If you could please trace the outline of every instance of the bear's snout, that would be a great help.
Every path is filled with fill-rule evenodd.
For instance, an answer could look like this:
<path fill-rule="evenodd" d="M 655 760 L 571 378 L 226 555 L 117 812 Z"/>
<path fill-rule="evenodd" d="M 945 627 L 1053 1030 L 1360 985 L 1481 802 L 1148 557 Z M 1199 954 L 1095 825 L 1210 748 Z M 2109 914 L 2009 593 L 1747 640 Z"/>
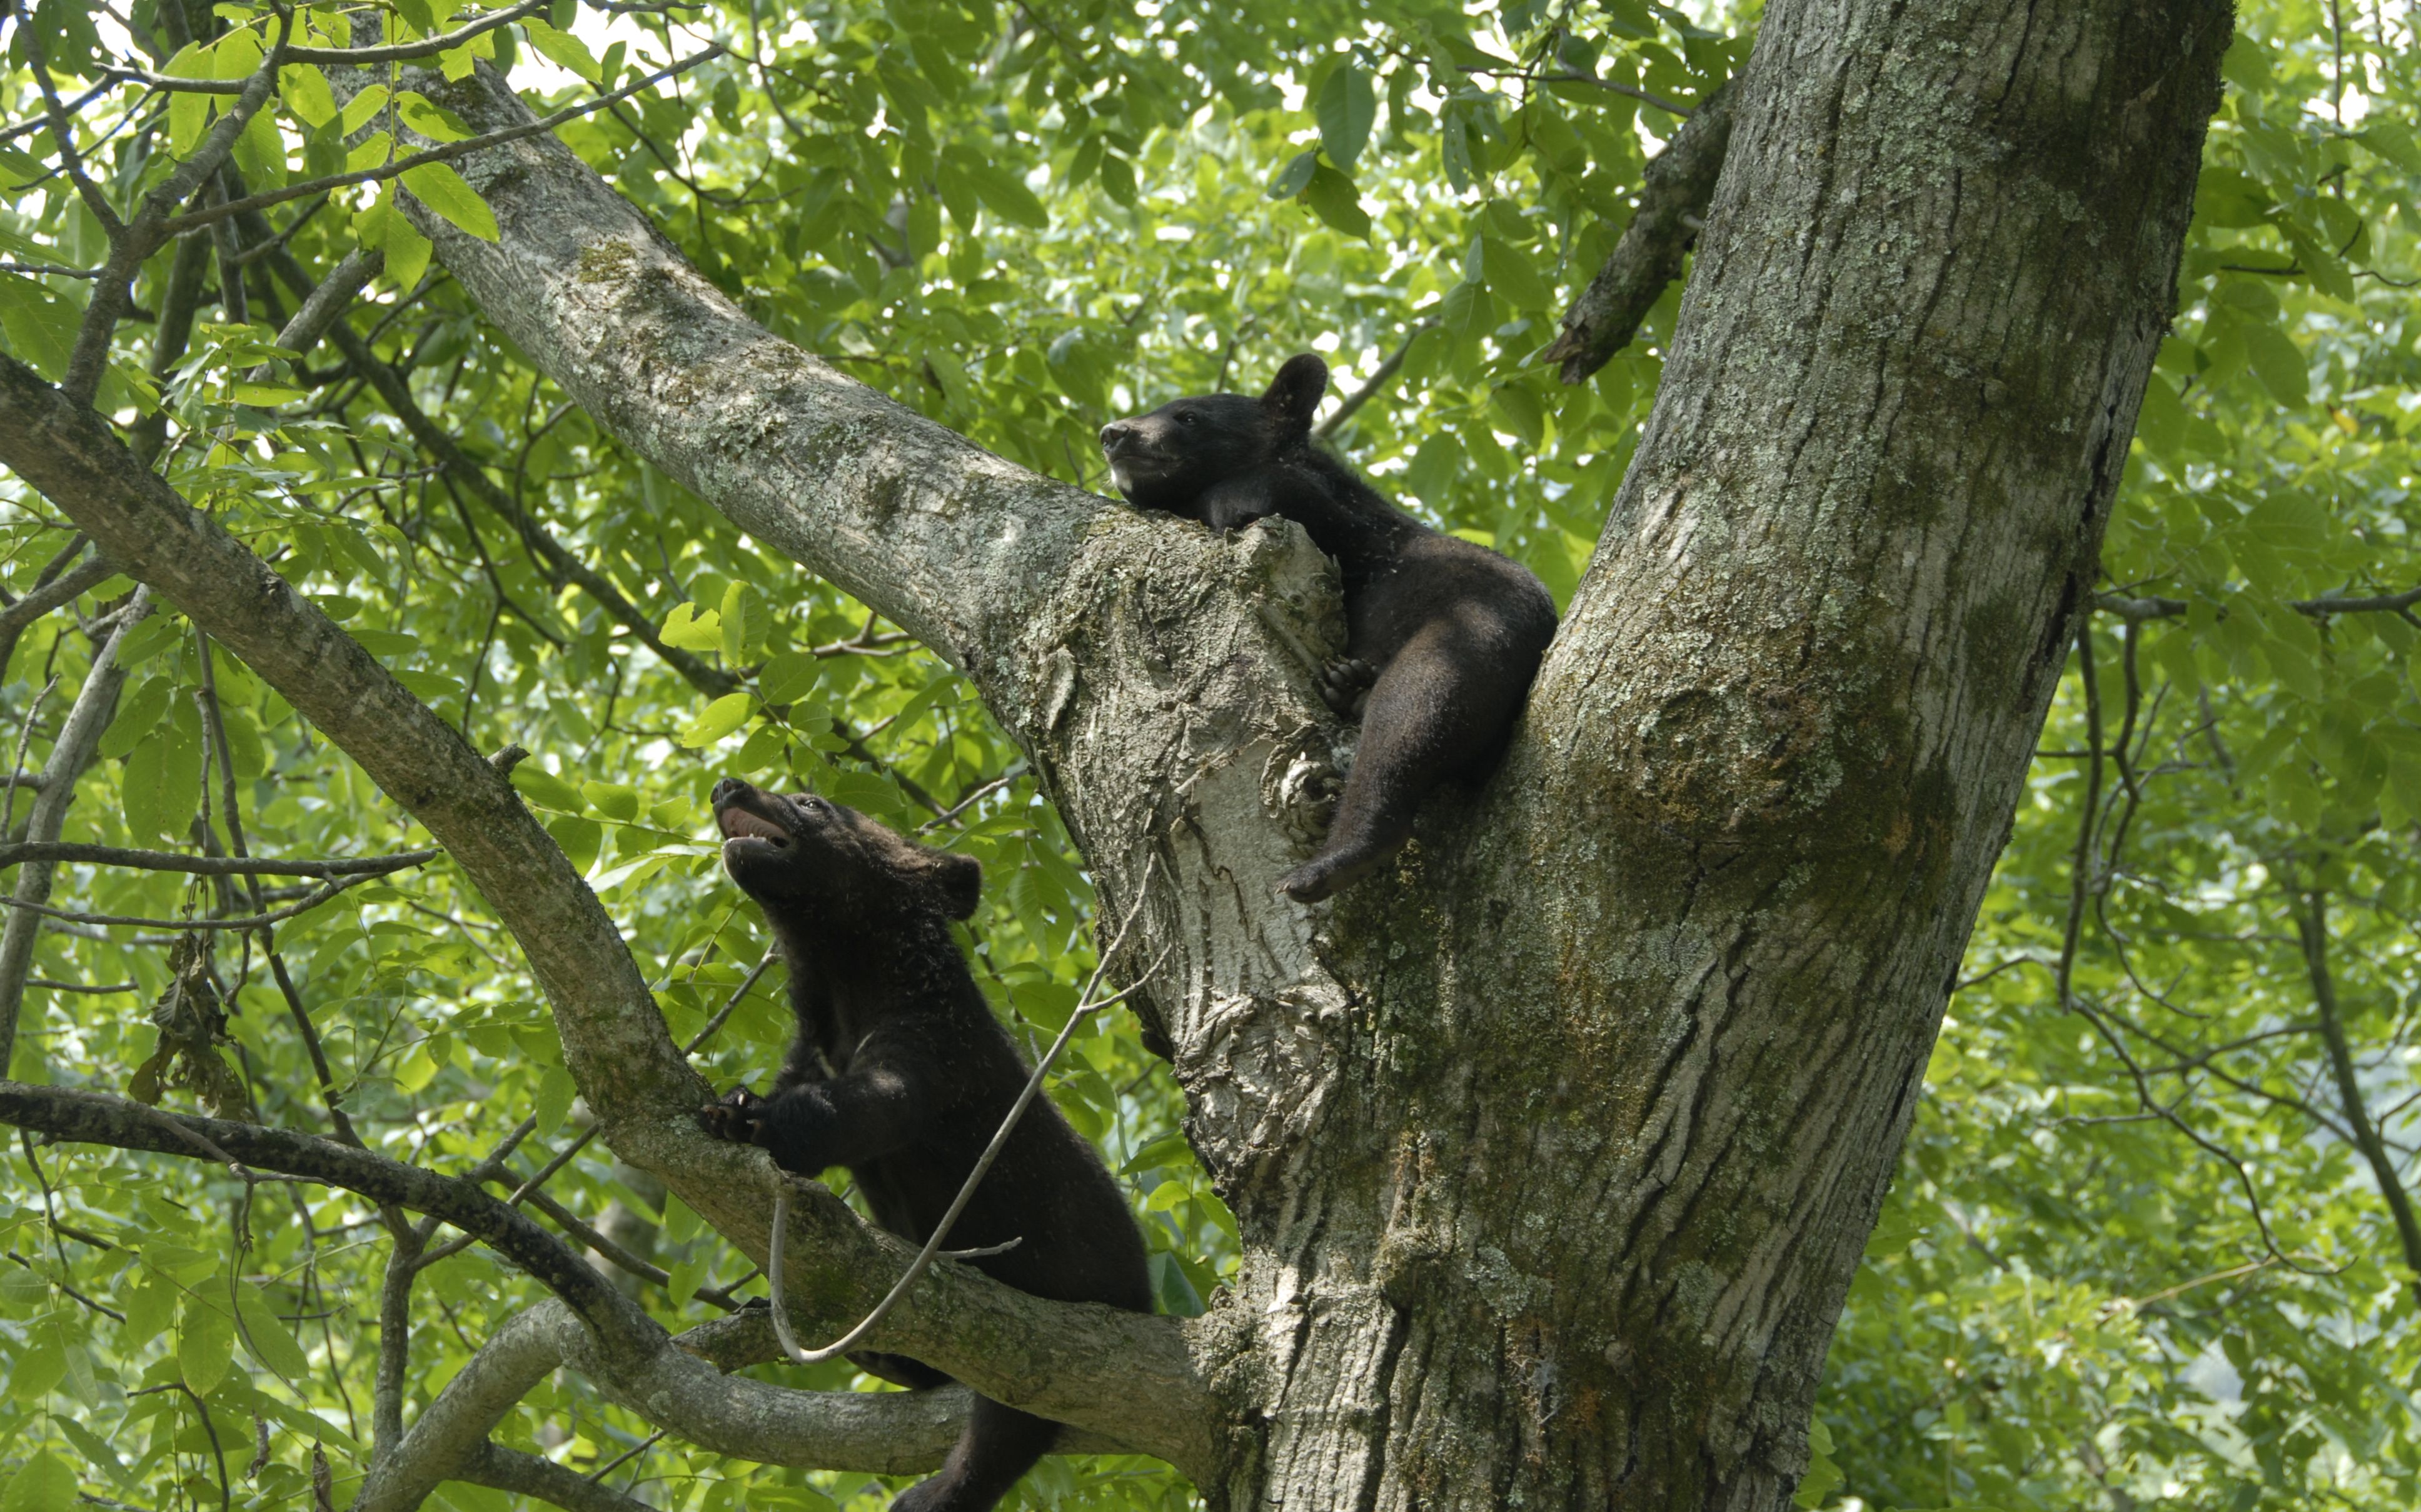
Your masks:
<path fill-rule="evenodd" d="M 1100 443 L 1106 455 L 1115 456 L 1135 444 L 1141 438 L 1140 428 L 1129 420 L 1118 420 L 1105 426 L 1100 433 Z"/>

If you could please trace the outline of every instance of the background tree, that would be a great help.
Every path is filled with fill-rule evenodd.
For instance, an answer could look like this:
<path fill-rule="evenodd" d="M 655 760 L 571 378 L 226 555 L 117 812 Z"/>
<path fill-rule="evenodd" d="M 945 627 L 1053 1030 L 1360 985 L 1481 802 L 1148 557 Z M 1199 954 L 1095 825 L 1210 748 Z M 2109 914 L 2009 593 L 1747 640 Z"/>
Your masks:
<path fill-rule="evenodd" d="M 2131 463 L 2120 450 L 2163 320 L 2222 22 L 2201 11 L 2100 23 L 1776 11 L 1738 89 L 1755 17 L 1609 7 L 1132 16 L 1111 7 L 441 10 L 41 9 L 12 26 L 1 316 L 8 366 L 5 460 L 29 484 L 8 523 L 16 898 L 0 964 L 18 1082 L 136 1092 L 268 1126 L 177 1124 L 39 1084 L 5 1092 L 23 1142 L 8 1224 L 8 1506 L 114 1502 L 818 1506 L 937 1458 L 954 1405 L 777 1366 L 736 1301 L 765 1239 L 764 1171 L 688 1133 L 683 1044 L 716 1086 L 760 1073 L 779 1037 L 778 968 L 699 841 L 711 775 L 792 776 L 984 858 L 992 882 L 970 943 L 1004 1013 L 1054 1031 L 1092 962 L 1082 919 L 1143 900 L 1140 1002 L 1179 1050 L 1172 1080 L 1121 1011 L 1086 1033 L 1053 1094 L 1132 1181 L 1164 1306 L 1191 1329 L 1071 1316 L 945 1271 L 885 1337 L 1145 1456 L 1050 1460 L 1023 1494 L 1103 1505 L 1216 1499 L 1771 1503 L 1790 1489 L 1834 1305 L 1850 1286 L 1803 1503 L 2404 1504 L 2413 1465 L 2403 1056 L 2413 772 L 2403 517 L 2411 477 L 2412 17 L 2281 5 L 2245 14 Z M 1091 429 L 1177 391 L 1252 383 L 1304 345 L 1351 375 L 1329 434 L 1406 501 L 1527 559 L 1575 609 L 1521 746 L 1476 815 L 1438 812 L 1405 876 L 1314 916 L 1264 900 L 1331 743 L 1300 654 L 1335 631 L 1315 562 L 1277 532 L 1216 548 L 1001 466 L 800 356 L 811 351 L 1029 470 L 1098 486 Z M 838 1332 L 898 1264 L 836 1206 L 809 1206 L 789 1249 L 803 1327 Z M 1913 1081 L 2053 683 L 2061 689 L 1922 1099 Z M 513 107 L 467 70 L 505 65 L 579 161 L 544 152 Z M 1913 1152 L 1855 1285 L 1850 1270 L 1912 1106 Z M 546 833 L 446 725 L 503 760 Z M 693 276 L 582 165 L 679 241 Z M 1703 230 L 1688 318 L 1669 279 Z"/>

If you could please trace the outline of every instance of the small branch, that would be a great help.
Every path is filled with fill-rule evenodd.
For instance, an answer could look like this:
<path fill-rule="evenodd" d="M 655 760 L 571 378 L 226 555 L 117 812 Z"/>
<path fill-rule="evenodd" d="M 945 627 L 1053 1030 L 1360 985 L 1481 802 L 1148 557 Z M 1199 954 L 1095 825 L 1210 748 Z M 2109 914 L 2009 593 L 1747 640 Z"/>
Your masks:
<path fill-rule="evenodd" d="M 1414 340 L 1437 323 L 1434 320 L 1425 320 L 1415 323 L 1398 349 L 1379 365 L 1367 381 L 1341 402 L 1336 410 L 1316 429 L 1316 434 L 1323 438 L 1332 436 L 1387 384 L 1401 367 Z"/>
<path fill-rule="evenodd" d="M 1694 118 L 1707 108 L 1705 102 L 1695 109 L 1636 86 L 1582 72 L 1567 70 L 1535 75 L 1536 82 L 1583 84 L 1639 101 L 1685 120 Z M 1487 71 L 1482 70 L 1467 70 L 1464 71 Z"/>
<path fill-rule="evenodd" d="M 2406 616 L 2421 600 L 2421 586 L 2393 594 L 2371 596 L 2328 596 L 2288 601 L 2285 606 L 2314 618 L 2342 614 L 2383 612 Z M 2172 618 L 2186 615 L 2190 607 L 2188 600 L 2161 597 L 2133 597 L 2114 593 L 2097 594 L 2094 607 L 2130 622 Z M 2226 618 L 2230 610 L 2225 603 L 2216 609 L 2214 618 Z"/>
<path fill-rule="evenodd" d="M 1706 98 L 1645 170 L 1637 210 L 1604 264 L 1563 317 L 1561 335 L 1539 355 L 1541 362 L 1560 363 L 1560 382 L 1575 385 L 1591 376 L 1633 338 L 1644 320 L 1679 271 L 1694 235 L 1690 223 L 1705 216 L 1726 155 L 1739 81 L 1735 78 Z"/>
<path fill-rule="evenodd" d="M 276 336 L 275 345 L 296 353 L 299 362 L 344 314 L 364 285 L 378 274 L 384 265 L 384 251 L 355 249 L 348 253 L 336 268 L 305 296 L 302 305 Z M 253 372 L 256 381 L 267 374 L 265 365 Z"/>
<path fill-rule="evenodd" d="M 259 928 L 298 915 L 335 898 L 345 891 L 371 880 L 370 876 L 335 879 L 294 903 L 274 912 L 239 918 L 167 919 L 87 913 L 55 909 L 49 906 L 15 898 L 0 899 L 0 906 L 55 919 L 91 926 L 132 927 L 187 932 Z"/>
<path fill-rule="evenodd" d="M 2305 964 L 2344 1117 L 2353 1136 L 2352 1142 L 2369 1167 L 2394 1222 L 2415 1299 L 2421 1302 L 2421 1225 L 2397 1166 L 2382 1146 L 2379 1129 L 2368 1112 L 2342 1021 L 2328 959 L 2326 896 L 2316 889 L 2308 894 L 2301 910 L 2288 901 L 2302 939 Z"/>
<path fill-rule="evenodd" d="M 170 218 L 159 226 L 160 237 L 177 236 L 237 215 L 350 185 L 383 182 L 421 165 L 449 162 L 485 149 L 552 131 L 554 127 L 594 112 L 723 55 L 720 45 L 711 45 L 696 54 L 677 61 L 617 91 L 515 127 L 424 149 L 374 168 L 359 170 L 260 192 Z"/>
<path fill-rule="evenodd" d="M 2073 970 L 2092 878 L 2096 850 L 2094 840 L 2101 806 L 2104 751 L 2101 704 L 2089 619 L 2078 625 L 2077 647 L 2088 740 L 2088 756 L 2077 838 L 2071 861 L 2070 896 L 2063 927 L 2062 946 L 2055 971 L 2055 995 L 2062 1009 L 2075 1008 L 2077 1000 L 2072 989 Z"/>
<path fill-rule="evenodd" d="M 117 568 L 97 554 L 63 575 L 39 584 L 19 600 L 0 612 L 0 679 L 4 679 L 15 649 L 25 630 L 41 617 L 65 605 L 116 573 Z M 83 538 L 76 538 L 76 550 L 83 550 Z M 22 766 L 22 747 L 17 763 Z"/>
<path fill-rule="evenodd" d="M 125 675 L 116 661 L 128 631 L 149 611 L 149 590 L 138 588 L 129 603 L 130 612 L 95 651 L 84 686 L 62 726 L 41 774 L 41 784 L 28 819 L 27 834 L 32 844 L 55 843 L 74 794 L 78 775 L 92 758 L 114 712 Z M 36 861 L 20 871 L 13 893 L 6 901 L 13 911 L 0 930 L 0 1078 L 9 1068 L 23 994 L 40 925 L 33 911 L 39 911 L 52 892 L 54 866 Z"/>
<path fill-rule="evenodd" d="M 378 857 L 319 860 L 207 856 L 79 843 L 30 841 L 0 845 L 0 870 L 27 861 L 118 866 L 205 876 L 255 875 L 367 880 L 426 864 L 443 854 L 433 848 Z M 245 921 L 211 921 L 214 927 L 245 927 Z"/>
<path fill-rule="evenodd" d="M 324 1139 L 264 1126 L 165 1112 L 106 1094 L 0 1081 L 0 1121 L 60 1140 L 192 1158 L 197 1149 L 214 1160 L 312 1181 L 441 1219 L 479 1239 L 559 1296 L 605 1334 L 617 1338 L 643 1333 L 653 1325 L 578 1255 L 527 1216 L 515 1212 L 473 1184 Z"/>

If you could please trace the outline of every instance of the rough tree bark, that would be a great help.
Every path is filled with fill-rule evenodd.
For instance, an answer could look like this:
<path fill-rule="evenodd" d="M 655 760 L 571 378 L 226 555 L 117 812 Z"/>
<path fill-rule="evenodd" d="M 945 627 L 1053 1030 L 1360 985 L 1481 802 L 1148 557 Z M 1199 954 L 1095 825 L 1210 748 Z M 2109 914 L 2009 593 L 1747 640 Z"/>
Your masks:
<path fill-rule="evenodd" d="M 1437 801 L 1398 872 L 1310 911 L 1272 894 L 1311 836 L 1302 795 L 1342 754 L 1308 676 L 1339 630 L 1331 577 L 1296 531 L 1264 524 L 1224 542 L 1027 475 L 871 394 L 755 327 L 559 145 L 533 137 L 463 164 L 505 228 L 493 246 L 420 216 L 453 273 L 519 347 L 626 442 L 749 531 L 910 629 L 969 675 L 1050 787 L 1117 916 L 1141 896 L 1146 1012 L 1172 1042 L 1194 1143 L 1242 1225 L 1242 1276 L 1183 1336 L 1195 1373 L 1114 1356 L 1169 1339 L 1138 1320 L 1043 1341 L 1013 1332 L 1034 1318 L 963 1274 L 940 1276 L 877 1342 L 932 1359 L 992 1394 L 1110 1431 L 1139 1415 L 1222 1507 L 1782 1507 L 1804 1463 L 1805 1425 L 1831 1330 L 1898 1152 L 1948 988 L 2085 597 L 2173 283 L 2228 18 L 2225 6 L 1776 1 L 1735 99 L 1732 138 L 1647 436 L 1504 767 L 1477 797 Z M 690 1079 L 642 992 L 560 943 L 538 952 L 575 1070 L 614 1146 L 760 1255 L 762 1178 L 685 1131 Z M 495 900 L 517 871 L 560 891 L 559 862 L 507 852 L 527 840 L 476 761 L 425 750 L 382 772 Z M 813 1207 L 793 1278 L 819 1319 L 845 1311 L 897 1255 Z M 305 653 L 348 662 L 318 631 L 242 641 L 209 626 L 316 721 L 401 719 L 366 671 L 356 704 L 310 691 Z M 198 619 L 238 613 L 164 526 L 148 538 L 62 503 L 108 552 Z M 422 86 L 481 131 L 525 117 L 508 92 L 482 77 Z M 1216 1404 L 1196 1438 L 1167 1426 L 1194 1412 L 1198 1379 Z M 591 942 L 596 921 L 573 906 L 550 915 Z"/>

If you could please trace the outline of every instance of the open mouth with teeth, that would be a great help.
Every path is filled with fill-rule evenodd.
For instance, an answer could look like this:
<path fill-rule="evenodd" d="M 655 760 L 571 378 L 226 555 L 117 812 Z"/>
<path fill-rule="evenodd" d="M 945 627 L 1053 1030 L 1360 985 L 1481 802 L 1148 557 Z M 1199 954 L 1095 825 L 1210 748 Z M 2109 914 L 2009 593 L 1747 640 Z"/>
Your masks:
<path fill-rule="evenodd" d="M 792 843 L 790 834 L 777 822 L 735 802 L 717 808 L 715 816 L 718 826 L 725 838 L 724 852 L 727 861 L 752 852 L 759 856 L 778 854 L 788 850 Z"/>

